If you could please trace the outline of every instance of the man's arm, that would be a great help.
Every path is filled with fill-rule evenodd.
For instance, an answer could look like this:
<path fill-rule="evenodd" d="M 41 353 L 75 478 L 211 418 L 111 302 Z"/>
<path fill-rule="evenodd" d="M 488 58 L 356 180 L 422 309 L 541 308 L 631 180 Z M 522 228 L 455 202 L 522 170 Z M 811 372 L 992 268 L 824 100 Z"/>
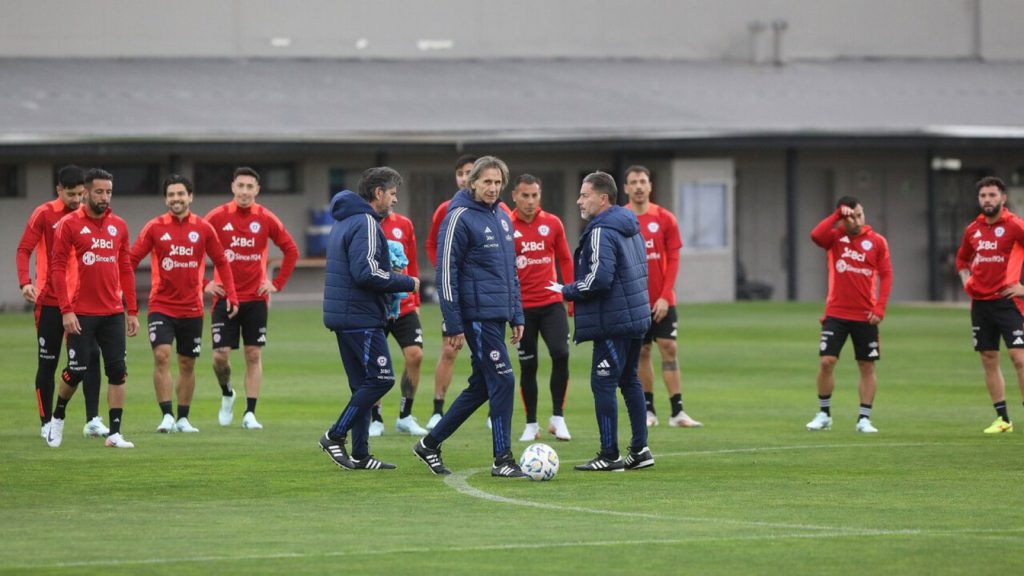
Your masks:
<path fill-rule="evenodd" d="M 892 283 L 892 266 L 887 242 L 883 238 L 880 247 L 878 272 L 879 280 L 879 294 L 874 308 L 869 316 L 869 322 L 873 324 L 878 324 L 884 319 L 887 303 L 891 293 Z"/>
<path fill-rule="evenodd" d="M 259 292 L 263 294 L 270 292 L 277 292 L 283 289 L 289 280 L 297 262 L 299 255 L 297 246 L 292 237 L 278 218 L 268 210 L 266 213 L 272 223 L 270 227 L 270 238 L 284 254 L 281 266 L 275 278 L 260 288 Z"/>
<path fill-rule="evenodd" d="M 817 224 L 811 233 L 811 240 L 820 247 L 824 249 L 829 249 L 834 241 L 835 237 L 832 231 L 843 217 L 843 209 L 853 212 L 848 206 L 842 206 Z"/>
<path fill-rule="evenodd" d="M 956 257 L 956 269 L 963 285 L 966 286 L 971 274 L 970 270 L 974 256 L 974 250 L 968 234 L 970 226 L 965 231 L 959 248 Z"/>
<path fill-rule="evenodd" d="M 439 253 L 436 271 L 438 292 L 441 306 L 443 321 L 443 334 L 447 336 L 463 335 L 464 330 L 460 304 L 459 281 L 460 266 L 469 240 L 468 230 L 459 224 L 464 210 L 460 208 L 448 214 L 440 227 L 439 236 L 444 239 L 443 250 Z"/>
<path fill-rule="evenodd" d="M 608 291 L 614 278 L 618 235 L 614 232 L 607 229 L 598 227 L 591 232 L 591 237 L 585 246 L 583 255 L 586 272 L 580 280 L 563 286 L 563 294 L 566 299 L 571 301 L 592 299 L 599 296 Z"/>
<path fill-rule="evenodd" d="M 382 267 L 380 263 L 383 251 L 384 255 L 383 260 L 388 261 L 386 240 L 382 240 L 378 223 L 370 214 L 355 216 L 357 220 L 346 248 L 349 265 L 349 271 L 355 284 L 361 288 L 385 293 L 410 292 L 418 288 L 418 282 L 407 275 L 391 272 L 389 267 Z"/>
<path fill-rule="evenodd" d="M 144 226 L 144 227 L 132 245 L 130 251 L 130 259 L 131 267 L 134 271 L 140 262 L 152 251 L 151 229 L 154 223 L 152 220 Z"/>
<path fill-rule="evenodd" d="M 223 293 L 218 295 L 226 298 L 229 317 L 233 316 L 232 310 L 238 308 L 238 299 L 235 287 L 232 270 L 224 252 L 223 247 L 214 229 L 208 222 L 204 222 L 207 236 L 205 247 L 205 253 L 209 256 L 215 267 L 221 282 L 220 289 Z M 200 283 L 205 283 L 205 278 L 199 277 Z"/>
<path fill-rule="evenodd" d="M 37 209 L 30 217 L 17 247 L 16 264 L 19 284 L 23 297 L 29 302 L 35 302 L 37 295 L 37 291 L 30 274 L 30 261 L 32 252 L 39 247 L 42 236 L 42 219 L 41 210 Z M 45 254 L 37 253 L 37 259 L 45 258 Z"/>
<path fill-rule="evenodd" d="M 440 232 L 440 228 L 447 210 L 448 202 L 444 202 L 437 208 L 433 214 L 430 228 L 428 234 L 425 248 L 430 262 L 432 266 L 437 266 L 438 248 L 438 236 Z"/>

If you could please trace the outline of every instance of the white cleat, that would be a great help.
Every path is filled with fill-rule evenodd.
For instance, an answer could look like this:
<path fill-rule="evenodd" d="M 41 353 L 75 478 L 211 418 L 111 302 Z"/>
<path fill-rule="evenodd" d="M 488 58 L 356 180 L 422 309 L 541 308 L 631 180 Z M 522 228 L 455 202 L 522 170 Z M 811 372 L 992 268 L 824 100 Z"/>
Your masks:
<path fill-rule="evenodd" d="M 856 432 L 865 433 L 877 433 L 878 429 L 874 427 L 869 418 L 862 418 L 857 421 L 855 428 Z"/>
<path fill-rule="evenodd" d="M 162 418 L 161 422 L 156 429 L 158 433 L 171 433 L 175 431 L 175 422 L 174 417 L 170 414 L 164 414 Z"/>
<path fill-rule="evenodd" d="M 235 392 L 233 389 L 230 396 L 222 396 L 221 406 L 218 413 L 218 421 L 221 426 L 229 426 L 233 420 L 233 406 L 237 397 Z"/>
<path fill-rule="evenodd" d="M 131 442 L 126 440 L 120 433 L 109 435 L 105 442 L 105 447 L 120 448 L 133 448 L 136 446 Z"/>
<path fill-rule="evenodd" d="M 257 420 L 253 412 L 246 411 L 244 415 L 242 421 L 242 429 L 256 430 L 264 428 Z"/>
<path fill-rule="evenodd" d="M 693 419 L 686 414 L 684 410 L 669 419 L 669 427 L 698 428 L 703 427 L 702 423 Z"/>
<path fill-rule="evenodd" d="M 86 437 L 105 437 L 109 434 L 109 430 L 105 425 L 101 417 L 100 416 L 96 416 L 86 423 L 83 429 L 83 435 Z"/>
<path fill-rule="evenodd" d="M 415 417 L 411 415 L 402 418 L 397 418 L 395 426 L 396 431 L 400 434 L 406 434 L 416 436 L 423 436 L 427 435 L 429 431 L 419 425 Z"/>
<path fill-rule="evenodd" d="M 174 428 L 176 432 L 189 433 L 198 433 L 199 429 L 194 427 L 186 417 L 181 418 L 175 423 Z"/>
<path fill-rule="evenodd" d="M 425 427 L 428 431 L 434 429 L 440 421 L 443 415 L 435 413 L 431 417 L 428 421 Z"/>
<path fill-rule="evenodd" d="M 567 441 L 571 440 L 571 436 L 565 423 L 564 416 L 551 416 L 549 420 L 548 432 L 554 435 L 557 440 L 562 441 Z"/>
<path fill-rule="evenodd" d="M 48 437 L 48 435 L 50 427 L 50 423 L 49 421 L 47 422 L 41 426 L 41 430 L 40 435 L 45 441 Z"/>
<path fill-rule="evenodd" d="M 49 427 L 46 440 L 48 445 L 52 448 L 56 448 L 60 447 L 63 438 L 64 420 L 55 418 L 52 418 Z"/>
<path fill-rule="evenodd" d="M 659 422 L 657 415 L 653 412 L 647 410 L 647 414 L 646 423 L 648 428 L 658 426 Z"/>
<path fill-rule="evenodd" d="M 830 430 L 832 425 L 832 418 L 824 412 L 819 411 L 811 421 L 807 423 L 806 428 L 810 431 L 815 431 Z"/>
<path fill-rule="evenodd" d="M 530 423 L 526 423 L 524 430 L 519 440 L 521 442 L 533 442 L 540 439 L 539 425 L 535 422 Z"/>
<path fill-rule="evenodd" d="M 381 421 L 371 421 L 368 431 L 368 435 L 371 437 L 379 437 L 384 435 L 385 429 L 384 423 Z"/>

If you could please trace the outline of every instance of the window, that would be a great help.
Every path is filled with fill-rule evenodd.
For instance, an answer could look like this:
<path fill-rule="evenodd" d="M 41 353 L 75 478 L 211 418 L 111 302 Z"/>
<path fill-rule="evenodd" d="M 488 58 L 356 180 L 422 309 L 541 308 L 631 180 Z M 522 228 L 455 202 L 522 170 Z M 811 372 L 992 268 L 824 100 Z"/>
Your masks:
<path fill-rule="evenodd" d="M 19 166 L 8 164 L 0 164 L 0 198 L 15 198 L 23 196 L 23 189 L 21 182 Z"/>
<path fill-rule="evenodd" d="M 194 181 L 197 194 L 208 195 L 216 195 L 229 193 L 233 174 L 236 168 L 240 166 L 248 166 L 254 169 L 260 176 L 260 194 L 301 194 L 297 180 L 297 174 L 296 165 L 289 163 L 251 163 L 241 162 L 228 164 L 196 163 L 194 170 Z"/>
<path fill-rule="evenodd" d="M 115 196 L 148 196 L 162 195 L 160 188 L 162 171 L 160 163 L 138 164 L 128 164 L 106 163 L 101 161 L 95 164 L 87 163 L 78 163 L 86 172 L 93 167 L 100 168 L 113 175 L 113 192 Z M 53 165 L 53 186 L 56 187 L 58 173 L 61 168 L 72 163 L 70 161 Z"/>
<path fill-rule="evenodd" d="M 679 191 L 679 197 L 682 215 L 680 221 L 683 243 L 686 248 L 727 248 L 726 232 L 727 228 L 727 212 L 728 190 L 725 183 L 715 182 L 689 182 L 681 184 Z"/>

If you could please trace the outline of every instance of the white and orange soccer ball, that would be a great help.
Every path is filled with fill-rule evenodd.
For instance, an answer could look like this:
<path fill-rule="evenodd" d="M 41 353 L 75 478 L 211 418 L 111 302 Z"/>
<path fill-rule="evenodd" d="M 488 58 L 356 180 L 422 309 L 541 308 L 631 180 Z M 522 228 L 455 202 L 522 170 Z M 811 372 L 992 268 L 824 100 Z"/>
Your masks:
<path fill-rule="evenodd" d="M 524 473 L 533 480 L 540 481 L 544 481 L 552 479 L 557 474 L 559 467 L 559 459 L 555 450 L 548 445 L 543 443 L 535 443 L 528 446 L 523 452 L 519 460 L 519 464 Z"/>

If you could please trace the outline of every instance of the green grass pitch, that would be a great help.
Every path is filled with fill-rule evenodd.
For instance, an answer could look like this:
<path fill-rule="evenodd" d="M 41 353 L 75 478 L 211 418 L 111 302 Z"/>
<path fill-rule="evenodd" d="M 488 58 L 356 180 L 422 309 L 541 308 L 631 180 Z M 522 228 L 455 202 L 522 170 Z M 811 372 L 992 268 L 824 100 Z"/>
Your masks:
<path fill-rule="evenodd" d="M 242 431 L 237 404 L 234 426 L 222 429 L 215 420 L 219 399 L 207 347 L 199 361 L 197 392 L 190 417 L 200 434 L 156 434 L 159 415 L 151 387 L 151 355 L 144 335 L 130 340 L 128 398 L 123 432 L 138 448 L 116 451 L 78 433 L 85 420 L 80 396 L 71 403 L 65 445 L 54 451 L 39 438 L 33 391 L 36 347 L 29 314 L 0 314 L 0 574 L 133 574 L 516 573 L 525 574 L 933 574 L 1024 574 L 1024 439 L 1021 431 L 992 438 L 980 433 L 994 417 L 971 342 L 966 309 L 894 306 L 882 326 L 883 357 L 873 420 L 882 432 L 874 436 L 856 435 L 856 369 L 849 344 L 837 370 L 833 431 L 810 434 L 803 427 L 818 408 L 814 385 L 820 304 L 756 304 L 680 306 L 680 358 L 687 412 L 707 425 L 698 431 L 666 428 L 668 401 L 660 379 L 655 388 L 662 426 L 651 430 L 649 442 L 658 464 L 650 470 L 617 474 L 584 474 L 570 469 L 597 451 L 597 432 L 588 384 L 590 346 L 574 347 L 567 413 L 572 442 L 553 444 L 563 467 L 554 481 L 542 483 L 489 478 L 490 440 L 483 409 L 445 444 L 445 462 L 457 473 L 446 480 L 432 475 L 411 454 L 412 438 L 394 434 L 398 388 L 385 397 L 386 436 L 371 442 L 374 454 L 400 467 L 390 472 L 348 472 L 337 469 L 316 446 L 317 437 L 333 422 L 349 395 L 332 335 L 322 328 L 318 308 L 273 308 L 259 411 L 263 431 Z M 422 424 L 428 419 L 439 336 L 437 307 L 423 309 L 427 354 L 414 412 Z M 1024 417 L 1012 367 L 1004 357 L 1011 416 Z M 449 401 L 464 387 L 469 362 L 465 352 L 459 359 Z M 551 400 L 542 384 L 539 416 L 546 422 Z M 518 401 L 514 415 L 514 441 L 524 421 Z M 620 409 L 620 443 L 627 444 L 628 425 Z M 243 365 L 237 353 L 232 362 L 239 381 Z"/>

